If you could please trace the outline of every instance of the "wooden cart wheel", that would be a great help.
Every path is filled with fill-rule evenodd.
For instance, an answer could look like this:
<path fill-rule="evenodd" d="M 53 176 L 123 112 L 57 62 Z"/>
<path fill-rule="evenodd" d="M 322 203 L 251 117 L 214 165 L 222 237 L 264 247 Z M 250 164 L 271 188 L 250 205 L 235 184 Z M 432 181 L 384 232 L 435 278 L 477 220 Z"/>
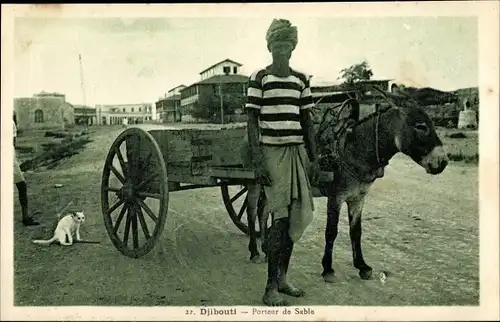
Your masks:
<path fill-rule="evenodd" d="M 221 185 L 221 190 L 224 204 L 228 213 L 230 218 L 233 222 L 241 231 L 247 235 L 249 235 L 249 231 L 246 211 L 248 203 L 247 196 L 247 186 L 229 185 Z M 258 223 L 258 218 L 256 218 L 256 237 L 260 237 L 261 234 Z"/>
<path fill-rule="evenodd" d="M 139 128 L 131 128 L 122 132 L 113 143 L 108 153 L 103 170 L 101 188 L 101 201 L 105 227 L 114 246 L 124 255 L 135 258 L 141 257 L 150 251 L 155 245 L 164 228 L 167 215 L 169 198 L 166 165 L 159 147 L 157 143 L 149 133 Z M 128 242 L 130 233 L 132 237 L 132 243 Z M 151 203 L 156 203 L 157 207 L 153 207 Z M 110 199 L 113 199 L 111 207 Z M 156 208 L 155 212 L 151 207 Z"/>

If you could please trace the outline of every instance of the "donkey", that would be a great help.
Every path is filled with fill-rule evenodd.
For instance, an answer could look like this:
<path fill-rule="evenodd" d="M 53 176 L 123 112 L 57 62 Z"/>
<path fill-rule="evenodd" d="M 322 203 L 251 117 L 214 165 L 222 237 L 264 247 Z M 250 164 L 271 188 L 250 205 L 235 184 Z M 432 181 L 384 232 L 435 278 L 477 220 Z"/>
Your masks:
<path fill-rule="evenodd" d="M 384 176 L 384 170 L 392 157 L 398 153 L 404 153 L 433 176 L 443 172 L 449 161 L 442 143 L 428 114 L 417 104 L 407 97 L 391 94 L 378 90 L 389 104 L 388 108 L 380 109 L 361 120 L 356 119 L 353 125 L 346 129 L 341 136 L 337 136 L 332 140 L 323 140 L 321 135 L 317 135 L 318 148 L 328 151 L 319 158 L 334 160 L 329 166 L 333 173 L 333 180 L 324 184 L 313 186 L 313 197 L 327 197 L 327 217 L 324 253 L 322 260 L 322 276 L 326 282 L 333 282 L 334 272 L 332 265 L 333 246 L 338 233 L 339 214 L 343 203 L 347 203 L 350 236 L 354 267 L 358 269 L 360 278 L 366 280 L 372 278 L 372 268 L 364 261 L 361 244 L 361 221 L 365 198 L 374 182 Z M 255 241 L 255 220 L 258 216 L 263 241 L 261 250 L 267 255 L 267 220 L 269 213 L 263 204 L 266 198 L 261 185 L 254 183 L 248 186 L 248 204 L 247 213 L 250 230 L 249 248 L 253 262 L 258 262 L 259 254 Z M 334 128 L 336 124 L 330 124 L 324 133 L 328 134 L 328 130 Z"/>

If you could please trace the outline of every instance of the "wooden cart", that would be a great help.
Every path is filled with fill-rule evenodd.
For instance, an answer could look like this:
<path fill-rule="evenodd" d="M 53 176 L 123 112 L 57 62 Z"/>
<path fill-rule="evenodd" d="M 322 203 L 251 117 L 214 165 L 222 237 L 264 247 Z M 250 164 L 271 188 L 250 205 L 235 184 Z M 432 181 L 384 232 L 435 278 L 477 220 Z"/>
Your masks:
<path fill-rule="evenodd" d="M 245 184 L 255 179 L 254 170 L 244 167 L 240 151 L 246 132 L 246 126 L 214 126 L 204 129 L 198 124 L 195 128 L 173 129 L 156 129 L 147 131 L 135 127 L 124 130 L 113 142 L 106 159 L 102 176 L 101 192 L 102 210 L 106 229 L 113 244 L 122 253 L 127 256 L 137 258 L 146 254 L 154 247 L 164 228 L 167 217 L 170 192 L 211 187 L 220 187 L 223 201 L 230 218 L 243 233 L 248 234 L 248 227 L 245 222 L 247 201 Z M 157 205 L 156 209 L 150 205 L 151 201 Z"/>
<path fill-rule="evenodd" d="M 241 150 L 247 130 L 245 125 L 197 125 L 187 128 L 165 128 L 146 131 L 135 127 L 123 131 L 112 144 L 104 165 L 101 188 L 102 210 L 106 229 L 115 247 L 125 255 L 136 258 L 145 255 L 154 247 L 164 228 L 168 211 L 170 192 L 212 187 L 220 187 L 224 204 L 231 220 L 243 233 L 248 234 L 248 227 L 246 223 L 247 193 L 246 185 L 256 179 L 254 170 L 244 167 Z M 329 112 L 334 116 L 338 108 L 355 95 L 354 91 L 317 93 L 313 95 L 320 113 L 316 113 L 317 122 Z M 154 201 L 158 207 L 152 210 L 147 201 Z M 255 231 L 260 235 L 258 224 Z M 128 242 L 131 233 L 133 242 Z"/>

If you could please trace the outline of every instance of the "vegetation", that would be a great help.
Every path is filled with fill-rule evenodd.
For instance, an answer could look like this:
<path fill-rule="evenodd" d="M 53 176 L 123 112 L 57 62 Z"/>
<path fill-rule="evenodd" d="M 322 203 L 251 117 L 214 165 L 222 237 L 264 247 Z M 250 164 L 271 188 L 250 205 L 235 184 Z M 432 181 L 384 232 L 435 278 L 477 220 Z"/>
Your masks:
<path fill-rule="evenodd" d="M 353 84 L 359 81 L 370 80 L 373 75 L 372 69 L 370 67 L 367 61 L 363 61 L 363 62 L 353 65 L 347 68 L 345 68 L 340 71 L 340 75 L 337 79 L 342 79 L 344 84 L 348 85 Z"/>
<path fill-rule="evenodd" d="M 470 155 L 465 154 L 461 151 L 457 153 L 448 153 L 448 156 L 451 161 L 462 161 L 466 163 L 474 164 L 478 164 L 479 160 L 479 154 L 477 153 Z"/>
<path fill-rule="evenodd" d="M 93 141 L 83 151 L 54 170 L 27 174 L 31 211 L 41 211 L 37 218 L 43 225 L 28 230 L 20 224 L 21 209 L 18 200 L 14 200 L 14 213 L 2 215 L 13 216 L 13 294 L 15 306 L 73 306 L 77 305 L 112 306 L 192 306 L 242 305 L 259 306 L 265 279 L 265 266 L 255 265 L 246 259 L 247 236 L 239 232 L 227 216 L 217 187 L 170 194 L 166 226 L 154 249 L 143 258 L 135 260 L 122 255 L 112 244 L 102 222 L 101 195 L 102 165 L 112 143 L 123 129 L 117 126 L 91 127 Z M 368 197 L 365 209 L 363 237 L 366 261 L 374 268 L 375 281 L 361 281 L 352 263 L 352 253 L 349 241 L 349 226 L 345 208 L 340 219 L 338 239 L 334 254 L 337 283 L 328 286 L 320 276 L 327 208 L 326 198 L 314 199 L 316 216 L 297 247 L 292 270 L 294 280 L 307 287 L 308 296 L 291 300 L 293 306 L 318 305 L 404 306 L 480 305 L 478 200 L 477 167 L 451 164 L 441 176 L 430 176 L 409 158 L 394 158 L 384 179 L 376 181 Z M 74 201 L 71 210 L 84 209 L 88 215 L 81 234 L 84 239 L 100 241 L 100 245 L 80 244 L 70 247 L 41 247 L 32 243 L 32 239 L 47 238 L 52 234 L 51 227 L 57 212 L 70 201 Z M 462 143 L 475 138 L 474 132 L 464 131 L 466 139 L 453 139 L 441 136 L 447 142 Z M 386 283 L 381 283 L 377 277 L 382 270 L 389 272 Z M 234 202 L 237 209 L 244 203 L 244 197 Z M 232 186 L 230 192 L 240 191 L 240 186 Z M 65 185 L 63 189 L 53 188 L 56 183 Z M 155 212 L 158 204 L 148 200 Z M 63 258 L 65 265 L 52 265 Z"/>
<path fill-rule="evenodd" d="M 477 131 L 457 131 L 457 130 L 438 127 L 438 134 L 442 140 L 449 158 L 451 161 L 474 165 L 477 165 L 479 161 L 478 136 Z"/>
<path fill-rule="evenodd" d="M 456 128 L 458 124 L 459 113 L 463 108 L 463 100 L 467 97 L 473 110 L 475 110 L 479 121 L 479 100 L 476 89 L 470 88 L 447 92 L 428 87 L 421 88 L 409 87 L 402 84 L 398 85 L 394 84 L 393 87 L 397 92 L 395 99 L 400 106 L 409 106 L 416 104 L 423 107 L 437 126 L 451 128 Z M 379 96 L 367 93 L 361 82 L 372 79 L 373 72 L 367 61 L 364 61 L 346 68 L 342 69 L 338 78 L 343 80 L 343 83 L 338 86 L 338 90 L 349 90 L 357 92 L 357 96 L 366 104 L 373 104 L 380 101 Z"/>
<path fill-rule="evenodd" d="M 221 100 L 222 102 L 224 118 L 228 116 L 235 115 L 237 110 L 241 110 L 243 107 L 246 99 L 240 84 L 222 84 L 223 88 L 220 96 L 218 86 L 213 86 L 211 92 L 200 95 L 199 99 L 195 104 L 193 111 L 192 116 L 199 119 L 215 123 L 221 123 Z"/>
<path fill-rule="evenodd" d="M 93 141 L 87 136 L 88 132 L 84 130 L 79 132 L 59 131 L 48 131 L 45 133 L 45 137 L 54 137 L 54 139 L 47 141 L 38 143 L 38 144 L 42 151 L 35 151 L 34 147 L 20 145 L 16 146 L 16 150 L 31 154 L 29 158 L 24 158 L 20 165 L 22 171 L 33 170 L 42 167 L 53 168 L 62 160 L 77 154 L 84 149 L 86 145 Z"/>

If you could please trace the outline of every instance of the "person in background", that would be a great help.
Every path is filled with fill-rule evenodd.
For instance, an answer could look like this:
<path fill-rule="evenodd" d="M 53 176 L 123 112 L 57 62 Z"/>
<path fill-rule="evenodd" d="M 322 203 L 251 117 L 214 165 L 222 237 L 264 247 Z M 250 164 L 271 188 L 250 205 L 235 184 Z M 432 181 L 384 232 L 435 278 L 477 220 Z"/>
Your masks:
<path fill-rule="evenodd" d="M 264 185 L 264 189 L 269 205 L 270 211 L 275 213 L 268 239 L 268 272 L 267 283 L 262 300 L 267 306 L 279 306 L 288 304 L 281 294 L 297 297 L 304 296 L 304 291 L 292 285 L 287 279 L 287 274 L 294 243 L 298 241 L 313 218 L 314 205 L 311 190 L 311 181 L 315 184 L 317 171 L 316 152 L 310 109 L 314 106 L 310 85 L 309 76 L 291 68 L 289 62 L 291 55 L 297 44 L 297 28 L 286 19 L 274 19 L 266 33 L 267 47 L 272 55 L 272 65 L 254 71 L 249 79 L 246 107 L 248 118 L 248 143 L 250 147 L 252 163 L 256 170 L 257 181 L 267 177 L 271 180 L 269 185 Z"/>
<path fill-rule="evenodd" d="M 14 182 L 18 191 L 19 199 L 22 209 L 22 221 L 23 225 L 28 226 L 32 226 L 39 225 L 39 223 L 29 215 L 28 208 L 28 204 L 27 185 L 23 174 L 20 168 L 19 162 L 17 158 L 15 149 L 17 136 L 17 119 L 14 113 L 13 122 L 13 140 L 14 170 L 13 168 L 14 176 Z"/>

